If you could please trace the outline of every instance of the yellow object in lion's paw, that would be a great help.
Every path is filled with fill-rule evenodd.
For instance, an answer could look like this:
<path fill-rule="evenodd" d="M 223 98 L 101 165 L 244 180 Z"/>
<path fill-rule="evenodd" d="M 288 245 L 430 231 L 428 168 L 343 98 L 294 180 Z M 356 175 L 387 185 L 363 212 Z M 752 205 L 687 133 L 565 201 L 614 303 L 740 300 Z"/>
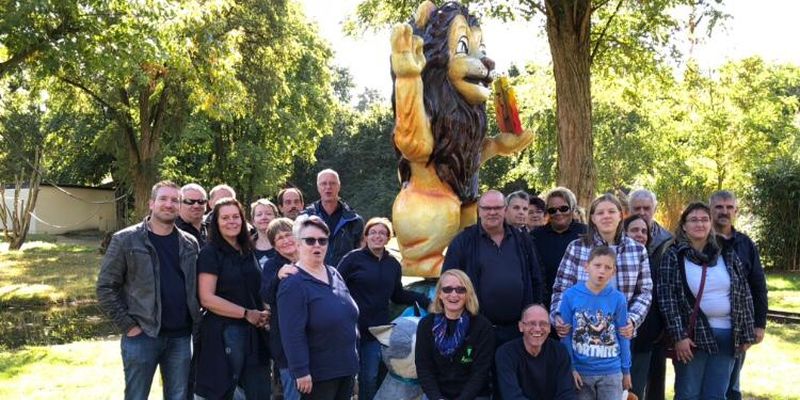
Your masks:
<path fill-rule="evenodd" d="M 523 131 L 519 116 L 519 112 L 515 92 L 513 88 L 510 84 L 507 77 L 501 76 L 494 80 L 493 86 L 494 92 L 494 102 L 498 127 L 501 132 L 513 133 L 519 136 Z"/>

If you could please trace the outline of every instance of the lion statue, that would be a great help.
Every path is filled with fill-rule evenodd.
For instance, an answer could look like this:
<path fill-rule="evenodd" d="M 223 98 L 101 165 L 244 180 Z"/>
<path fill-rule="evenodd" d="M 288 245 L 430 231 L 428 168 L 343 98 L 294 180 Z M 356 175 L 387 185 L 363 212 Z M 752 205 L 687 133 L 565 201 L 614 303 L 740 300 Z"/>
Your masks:
<path fill-rule="evenodd" d="M 486 56 L 481 29 L 477 19 L 461 4 L 449 2 L 437 8 L 431 1 L 425 1 L 418 8 L 411 22 L 394 26 L 391 35 L 391 71 L 394 84 L 392 101 L 395 114 L 394 145 L 400 154 L 399 171 L 402 187 L 393 204 L 393 221 L 401 253 L 404 275 L 438 278 L 443 261 L 443 251 L 459 231 L 477 221 L 478 173 L 481 164 L 497 155 L 511 155 L 525 148 L 533 139 L 532 133 L 521 130 L 517 133 L 502 132 L 495 137 L 487 137 L 486 102 L 491 93 L 489 87 L 493 80 L 494 62 Z"/>

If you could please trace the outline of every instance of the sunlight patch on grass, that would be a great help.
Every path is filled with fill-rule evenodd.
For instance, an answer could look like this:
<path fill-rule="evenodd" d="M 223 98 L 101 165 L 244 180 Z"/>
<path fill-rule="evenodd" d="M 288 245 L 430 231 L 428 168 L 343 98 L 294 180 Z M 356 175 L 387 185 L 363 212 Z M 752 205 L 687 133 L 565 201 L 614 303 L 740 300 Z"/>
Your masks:
<path fill-rule="evenodd" d="M 118 399 L 123 397 L 124 378 L 121 360 L 119 338 L 111 340 L 99 341 L 86 341 L 46 347 L 28 347 L 15 352 L 0 352 L 0 398 L 9 399 L 51 399 L 55 398 L 80 400 L 93 399 Z M 159 375 L 157 371 L 149 398 L 159 398 L 161 393 Z"/>
<path fill-rule="evenodd" d="M 20 299 L 47 298 L 51 300 L 58 300 L 58 295 L 57 290 L 53 286 L 41 284 L 13 284 L 0 287 L 0 301 L 7 301 L 13 299 Z"/>

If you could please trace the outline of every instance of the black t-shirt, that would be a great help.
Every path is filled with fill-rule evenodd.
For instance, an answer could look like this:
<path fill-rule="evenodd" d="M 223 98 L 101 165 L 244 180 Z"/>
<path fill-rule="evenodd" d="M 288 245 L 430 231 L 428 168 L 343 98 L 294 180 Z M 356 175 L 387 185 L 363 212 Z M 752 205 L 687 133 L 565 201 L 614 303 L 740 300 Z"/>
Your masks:
<path fill-rule="evenodd" d="M 342 215 L 342 211 L 343 207 L 338 203 L 336 210 L 329 216 L 324 208 L 321 203 L 319 208 L 320 212 L 320 215 L 328 227 L 331 233 L 332 237 L 337 226 L 341 219 Z"/>
<path fill-rule="evenodd" d="M 259 264 L 261 272 L 263 270 L 268 260 L 276 256 L 278 252 L 274 248 L 267 250 L 263 250 L 255 249 L 253 250 L 255 257 Z"/>
<path fill-rule="evenodd" d="M 233 303 L 249 309 L 263 309 L 259 300 L 259 290 L 261 282 L 261 274 L 252 252 L 241 254 L 228 244 L 218 245 L 214 243 L 209 243 L 201 251 L 198 257 L 197 273 L 208 273 L 217 276 L 217 280 L 215 294 Z"/>
<path fill-rule="evenodd" d="M 149 240 L 155 248 L 158 257 L 160 286 L 161 312 L 161 327 L 159 335 L 169 337 L 181 337 L 191 334 L 192 322 L 189 312 L 186 298 L 185 277 L 180 267 L 179 241 L 177 230 L 173 230 L 169 235 L 163 236 L 148 231 Z"/>

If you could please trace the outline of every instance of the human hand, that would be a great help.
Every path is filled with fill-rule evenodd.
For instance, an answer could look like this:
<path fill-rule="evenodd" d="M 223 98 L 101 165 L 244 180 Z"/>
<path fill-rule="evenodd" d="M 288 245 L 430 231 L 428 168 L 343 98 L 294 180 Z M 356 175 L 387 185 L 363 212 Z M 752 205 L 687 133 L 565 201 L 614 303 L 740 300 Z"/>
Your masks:
<path fill-rule="evenodd" d="M 628 323 L 625 327 L 619 328 L 620 335 L 628 339 L 632 339 L 634 332 L 634 325 L 632 321 L 628 319 Z"/>
<path fill-rule="evenodd" d="M 631 375 L 629 374 L 623 374 L 622 382 L 622 386 L 624 390 L 630 390 L 632 387 L 632 382 Z"/>
<path fill-rule="evenodd" d="M 572 371 L 574 383 L 578 391 L 579 390 L 581 389 L 583 384 L 582 379 L 580 375 L 577 371 Z"/>
<path fill-rule="evenodd" d="M 675 350 L 675 356 L 677 360 L 681 362 L 686 363 L 690 362 L 693 358 L 693 353 L 692 348 L 696 346 L 691 339 L 687 338 L 677 342 L 676 342 L 674 346 Z"/>
<path fill-rule="evenodd" d="M 292 264 L 285 264 L 284 266 L 280 268 L 277 275 L 279 279 L 283 279 L 291 275 L 295 275 L 298 271 L 297 267 Z"/>
<path fill-rule="evenodd" d="M 563 320 L 562 320 L 560 316 L 556 316 L 555 321 L 555 323 L 556 331 L 559 337 L 566 337 L 569 333 L 571 328 L 571 324 L 565 324 Z"/>
<path fill-rule="evenodd" d="M 129 337 L 134 337 L 139 335 L 143 332 L 141 328 L 137 325 L 127 331 L 126 336 Z"/>
<path fill-rule="evenodd" d="M 762 342 L 764 338 L 765 334 L 765 328 L 755 328 L 754 331 L 755 335 L 755 339 L 756 339 L 754 344 L 758 344 Z"/>
<path fill-rule="evenodd" d="M 313 387 L 311 375 L 307 375 L 296 379 L 296 383 L 298 391 L 303 394 L 310 394 L 312 390 L 312 385 Z"/>

